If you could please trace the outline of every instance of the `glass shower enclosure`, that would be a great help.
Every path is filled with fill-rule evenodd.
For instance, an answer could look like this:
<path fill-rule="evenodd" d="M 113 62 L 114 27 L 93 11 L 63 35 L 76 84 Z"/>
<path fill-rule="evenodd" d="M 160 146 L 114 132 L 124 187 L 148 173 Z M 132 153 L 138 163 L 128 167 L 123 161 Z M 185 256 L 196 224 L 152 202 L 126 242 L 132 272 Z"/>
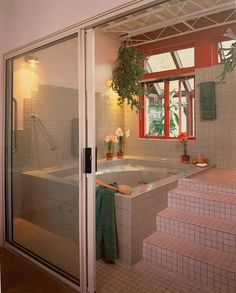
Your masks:
<path fill-rule="evenodd" d="M 79 187 L 81 175 L 80 158 L 79 134 L 80 108 L 78 94 L 78 36 L 75 34 L 7 60 L 6 77 L 7 81 L 6 90 L 6 145 L 5 149 L 6 179 L 5 185 L 6 193 L 6 242 L 20 251 L 74 283 L 79 284 L 80 275 L 79 198 Z"/>

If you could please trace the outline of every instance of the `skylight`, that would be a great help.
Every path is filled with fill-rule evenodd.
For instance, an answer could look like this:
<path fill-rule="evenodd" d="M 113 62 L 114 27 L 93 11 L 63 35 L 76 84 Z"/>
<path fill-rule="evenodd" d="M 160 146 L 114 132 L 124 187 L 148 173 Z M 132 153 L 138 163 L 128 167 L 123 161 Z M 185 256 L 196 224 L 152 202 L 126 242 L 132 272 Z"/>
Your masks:
<path fill-rule="evenodd" d="M 159 72 L 169 70 L 184 68 L 189 67 L 193 67 L 194 65 L 194 48 L 189 48 L 185 49 L 174 51 L 159 54 L 153 55 L 148 58 L 147 65 L 147 71 L 150 72 Z"/>

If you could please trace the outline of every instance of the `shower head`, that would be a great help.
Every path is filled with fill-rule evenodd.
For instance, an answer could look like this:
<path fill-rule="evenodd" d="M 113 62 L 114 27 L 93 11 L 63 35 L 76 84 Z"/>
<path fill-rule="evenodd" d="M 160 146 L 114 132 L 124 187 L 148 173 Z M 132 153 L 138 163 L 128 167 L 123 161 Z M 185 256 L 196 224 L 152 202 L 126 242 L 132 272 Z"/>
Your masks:
<path fill-rule="evenodd" d="M 31 114 L 31 118 L 35 118 L 39 119 L 39 116 L 33 113 Z"/>

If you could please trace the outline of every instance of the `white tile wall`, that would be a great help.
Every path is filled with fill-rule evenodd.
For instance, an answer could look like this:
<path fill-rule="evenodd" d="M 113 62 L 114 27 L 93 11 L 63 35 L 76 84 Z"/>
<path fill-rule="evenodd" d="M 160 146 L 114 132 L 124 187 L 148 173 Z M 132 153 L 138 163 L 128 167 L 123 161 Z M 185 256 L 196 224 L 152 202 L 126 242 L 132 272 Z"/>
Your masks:
<path fill-rule="evenodd" d="M 236 101 L 235 97 L 236 87 L 236 71 L 232 72 L 224 84 L 220 83 L 216 78 L 221 72 L 222 68 L 221 64 L 207 68 L 197 69 L 195 77 L 196 89 L 196 141 L 188 141 L 188 147 L 187 145 L 188 154 L 192 157 L 200 155 L 206 156 L 210 161 L 210 163 L 215 164 L 220 167 L 235 168 L 236 164 L 236 114 Z M 136 112 L 132 111 L 125 107 L 124 118 L 124 125 L 131 130 L 131 137 L 126 141 L 125 148 L 125 152 L 129 155 L 147 155 L 179 158 L 182 153 L 182 146 L 175 141 L 144 139 L 138 139 L 138 116 Z M 199 88 L 198 83 L 205 81 L 216 81 L 216 100 L 217 116 L 216 120 L 204 121 L 200 121 L 199 104 Z"/>
<path fill-rule="evenodd" d="M 109 97 L 96 92 L 96 136 L 97 154 L 99 159 L 105 158 L 106 150 L 104 140 L 105 136 L 109 134 L 114 134 L 116 129 L 120 126 L 124 131 L 124 108 L 120 108 L 117 104 L 117 98 L 111 96 Z"/>
<path fill-rule="evenodd" d="M 43 169 L 47 167 L 59 166 L 66 163 L 75 162 L 76 159 L 72 158 L 71 153 L 71 119 L 74 117 L 78 117 L 78 91 L 75 89 L 45 85 L 40 85 L 38 92 L 34 92 L 31 99 L 27 98 L 24 99 L 24 130 L 17 130 L 17 134 L 16 143 L 17 147 L 16 152 L 13 153 L 13 187 L 14 205 L 13 209 L 14 213 L 14 217 L 20 216 L 22 211 L 22 177 L 21 173 L 26 170 Z M 31 113 L 37 114 L 56 144 L 56 149 L 52 151 L 40 128 L 38 122 L 31 119 Z"/>
<path fill-rule="evenodd" d="M 236 166 L 236 158 L 235 154 L 236 144 L 236 139 L 235 135 L 236 131 L 236 100 L 234 96 L 236 89 L 236 72 L 232 73 L 224 84 L 220 83 L 216 80 L 216 97 L 217 119 L 210 121 L 201 121 L 199 113 L 199 83 L 205 81 L 214 81 L 223 68 L 220 64 L 212 67 L 204 68 L 196 70 L 196 141 L 189 141 L 187 149 L 191 157 L 202 155 L 210 158 L 210 163 L 215 164 L 220 167 L 227 167 L 232 168 Z M 125 153 L 128 155 L 149 155 L 161 157 L 166 157 L 179 158 L 182 153 L 182 145 L 174 141 L 163 140 L 141 139 L 138 138 L 138 114 L 127 107 L 121 108 L 117 105 L 117 98 L 96 93 L 96 142 L 98 149 L 98 158 L 103 158 L 106 152 L 104 142 L 104 138 L 108 133 L 113 133 L 117 127 L 131 130 L 131 136 L 125 141 Z M 41 116 L 52 135 L 60 147 L 57 151 L 49 152 L 47 144 L 43 143 L 38 147 L 33 147 L 32 159 L 34 164 L 49 165 L 53 165 L 59 159 L 64 161 L 70 158 L 70 128 L 67 122 L 73 117 L 77 117 L 76 105 L 77 94 L 77 90 L 45 86 L 41 86 L 39 93 L 35 93 L 32 99 L 32 111 Z M 29 110 L 30 105 L 25 105 L 25 111 Z M 21 157 L 22 160 L 28 160 L 29 156 L 26 158 Z M 31 123 L 25 120 L 25 125 Z M 25 119 L 30 118 L 25 114 Z M 30 152 L 26 150 L 26 155 Z"/>
<path fill-rule="evenodd" d="M 167 195 L 168 191 L 177 186 L 177 181 L 165 185 L 145 193 L 133 198 L 129 198 L 124 196 L 116 195 L 115 198 L 116 216 L 119 259 L 124 264 L 131 266 L 133 265 L 142 259 L 142 244 L 144 239 L 156 229 L 156 214 L 167 207 Z"/>
<path fill-rule="evenodd" d="M 68 88 L 45 85 L 41 85 L 38 92 L 33 93 L 31 102 L 32 108 L 32 113 L 37 114 L 38 115 L 56 144 L 56 148 L 53 152 L 41 131 L 37 121 L 32 121 L 32 145 L 31 149 L 32 153 L 32 164 L 35 170 L 36 168 L 42 169 L 46 167 L 58 166 L 73 161 L 71 154 L 71 119 L 78 116 L 78 90 Z"/>

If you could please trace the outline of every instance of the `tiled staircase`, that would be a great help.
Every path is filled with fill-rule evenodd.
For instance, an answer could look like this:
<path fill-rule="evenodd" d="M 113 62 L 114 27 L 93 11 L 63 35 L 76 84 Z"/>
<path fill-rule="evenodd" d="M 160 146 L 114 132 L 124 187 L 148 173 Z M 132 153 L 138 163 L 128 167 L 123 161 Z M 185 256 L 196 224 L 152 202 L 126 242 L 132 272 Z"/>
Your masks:
<path fill-rule="evenodd" d="M 143 257 L 145 261 L 154 264 L 174 273 L 179 274 L 187 278 L 201 283 L 203 287 L 208 286 L 218 292 L 236 293 L 236 188 L 226 187 L 214 185 L 188 179 L 181 179 L 178 183 L 178 187 L 168 193 L 168 207 L 157 215 L 157 231 L 143 241 Z"/>

